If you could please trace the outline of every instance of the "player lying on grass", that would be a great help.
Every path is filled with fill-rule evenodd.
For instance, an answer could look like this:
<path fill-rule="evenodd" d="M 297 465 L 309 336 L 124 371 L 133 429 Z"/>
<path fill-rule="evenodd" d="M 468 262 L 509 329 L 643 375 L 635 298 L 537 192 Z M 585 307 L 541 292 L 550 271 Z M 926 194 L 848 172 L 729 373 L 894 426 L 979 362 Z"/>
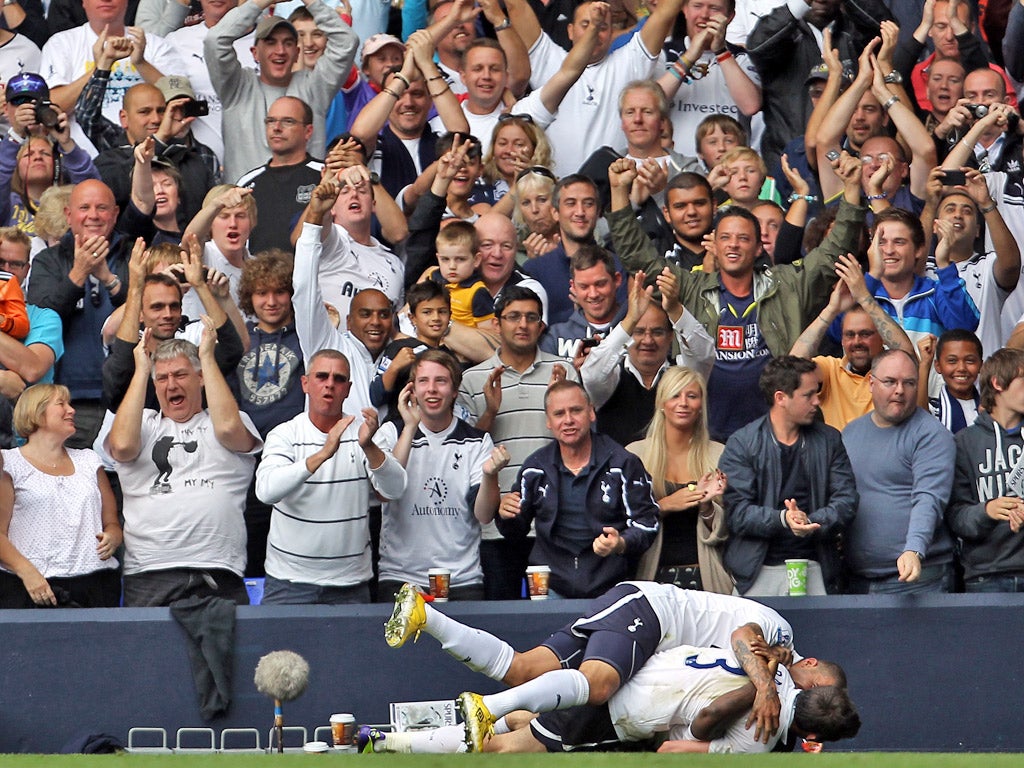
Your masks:
<path fill-rule="evenodd" d="M 620 743 L 643 741 L 660 734 L 669 734 L 659 751 L 670 752 L 755 753 L 770 751 L 780 743 L 791 749 L 797 736 L 816 741 L 831 741 L 855 736 L 860 726 L 859 714 L 847 695 L 845 674 L 837 664 L 808 658 L 776 670 L 773 683 L 782 702 L 780 730 L 765 742 L 757 739 L 745 725 L 745 715 L 754 701 L 755 691 L 733 654 L 723 649 L 679 646 L 656 654 L 603 705 L 585 705 L 538 715 L 519 711 L 505 718 L 511 731 L 495 734 L 482 745 L 485 752 L 553 752 L 609 749 Z M 449 726 L 434 730 L 393 734 L 365 728 L 359 733 L 363 752 L 456 752 L 466 750 L 464 726 Z"/>
<path fill-rule="evenodd" d="M 470 735 L 471 748 L 479 750 L 499 717 L 516 710 L 542 712 L 586 704 L 603 705 L 654 653 L 682 645 L 732 647 L 739 664 L 757 690 L 748 724 L 756 723 L 755 739 L 766 740 L 778 730 L 781 705 L 766 659 L 754 653 L 756 643 L 778 647 L 784 664 L 792 655 L 792 627 L 776 611 L 749 599 L 680 589 L 672 585 L 648 582 L 622 582 L 594 600 L 585 615 L 559 630 L 538 646 L 521 654 L 493 635 L 457 622 L 430 606 L 414 585 L 404 584 L 397 595 L 393 615 L 385 625 L 385 640 L 395 648 L 423 631 L 441 641 L 442 648 L 474 670 L 514 687 L 495 695 L 483 696 L 467 692 L 459 696 L 459 705 Z"/>

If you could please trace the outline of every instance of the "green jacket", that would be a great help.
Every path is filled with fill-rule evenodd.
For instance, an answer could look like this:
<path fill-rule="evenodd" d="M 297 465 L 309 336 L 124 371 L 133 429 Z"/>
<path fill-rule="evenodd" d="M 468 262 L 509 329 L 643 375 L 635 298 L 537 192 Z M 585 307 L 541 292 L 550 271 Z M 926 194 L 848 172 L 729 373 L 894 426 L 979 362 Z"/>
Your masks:
<path fill-rule="evenodd" d="M 834 227 L 825 240 L 802 260 L 789 265 L 781 265 L 753 272 L 753 293 L 758 305 L 758 324 L 772 356 L 786 355 L 818 310 L 826 303 L 837 278 L 834 269 L 837 257 L 857 249 L 865 218 L 865 207 L 851 205 L 843 199 L 840 205 Z M 720 284 L 718 274 L 699 271 L 685 272 L 659 254 L 634 217 L 632 209 L 628 207 L 607 215 L 615 250 L 624 265 L 632 272 L 644 270 L 651 280 L 667 265 L 679 280 L 681 302 L 705 327 L 712 338 L 716 338 L 720 311 Z"/>

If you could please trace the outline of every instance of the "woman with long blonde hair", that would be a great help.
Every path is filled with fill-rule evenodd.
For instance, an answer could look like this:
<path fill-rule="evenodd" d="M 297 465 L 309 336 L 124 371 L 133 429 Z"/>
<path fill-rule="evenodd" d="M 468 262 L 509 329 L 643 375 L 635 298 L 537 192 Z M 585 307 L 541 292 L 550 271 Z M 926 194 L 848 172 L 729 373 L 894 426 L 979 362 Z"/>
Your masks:
<path fill-rule="evenodd" d="M 654 494 L 661 511 L 662 527 L 657 540 L 641 561 L 638 577 L 689 588 L 729 594 L 733 589 L 733 581 L 723 566 L 721 548 L 727 535 L 721 498 L 727 479 L 717 468 L 717 462 L 724 448 L 722 444 L 710 440 L 706 412 L 707 388 L 705 379 L 698 371 L 684 367 L 671 367 L 664 372 L 656 390 L 654 414 L 644 440 L 630 444 L 627 449 L 640 457 L 652 479 Z"/>

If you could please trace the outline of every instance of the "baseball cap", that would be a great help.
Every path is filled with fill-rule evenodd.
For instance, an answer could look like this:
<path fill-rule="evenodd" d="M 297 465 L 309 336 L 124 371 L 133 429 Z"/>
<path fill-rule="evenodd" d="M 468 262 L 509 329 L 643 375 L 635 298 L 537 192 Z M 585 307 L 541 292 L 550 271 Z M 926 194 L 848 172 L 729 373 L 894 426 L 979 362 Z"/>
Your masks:
<path fill-rule="evenodd" d="M 364 61 L 369 56 L 379 51 L 389 45 L 397 45 L 404 53 L 405 47 L 401 40 L 391 34 L 379 33 L 371 36 L 365 41 L 362 49 L 361 60 Z"/>
<path fill-rule="evenodd" d="M 254 35 L 255 40 L 263 40 L 270 36 L 274 30 L 281 26 L 286 27 L 289 32 L 298 40 L 298 35 L 294 26 L 284 18 L 275 16 L 268 16 L 261 19 L 258 23 L 255 30 Z"/>
<path fill-rule="evenodd" d="M 27 102 L 49 100 L 50 93 L 46 82 L 43 77 L 36 73 L 28 72 L 21 72 L 8 80 L 5 92 L 6 101 L 14 105 L 19 105 Z"/>
<path fill-rule="evenodd" d="M 195 100 L 196 96 L 188 78 L 180 75 L 169 75 L 160 78 L 155 85 L 161 92 L 165 100 L 169 102 L 173 99 L 185 97 Z"/>
<path fill-rule="evenodd" d="M 805 87 L 810 85 L 814 81 L 822 80 L 827 81 L 829 74 L 829 68 L 824 62 L 820 62 L 812 67 L 807 78 L 804 83 Z"/>

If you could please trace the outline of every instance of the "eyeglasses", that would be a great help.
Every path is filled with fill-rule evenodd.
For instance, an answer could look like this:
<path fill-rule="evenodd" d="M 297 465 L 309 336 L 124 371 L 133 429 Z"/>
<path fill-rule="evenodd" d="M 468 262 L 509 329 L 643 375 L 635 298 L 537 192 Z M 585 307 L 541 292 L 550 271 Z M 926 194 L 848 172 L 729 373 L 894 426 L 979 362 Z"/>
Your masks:
<path fill-rule="evenodd" d="M 902 379 L 888 378 L 874 379 L 873 377 L 872 381 L 877 383 L 885 389 L 891 389 L 901 384 L 904 389 L 909 389 L 916 388 L 918 384 L 918 379 Z"/>
<path fill-rule="evenodd" d="M 515 311 L 507 312 L 499 316 L 499 319 L 507 321 L 513 324 L 517 324 L 525 319 L 528 324 L 533 325 L 539 323 L 542 318 L 538 313 L 526 313 Z"/>
<path fill-rule="evenodd" d="M 498 116 L 498 122 L 500 123 L 515 119 L 531 124 L 534 124 L 534 120 L 532 116 L 528 114 L 517 114 L 508 113 Z"/>
<path fill-rule="evenodd" d="M 297 119 L 289 117 L 278 118 L 269 116 L 263 119 L 265 126 L 272 127 L 278 124 L 285 128 L 292 128 L 305 123 Z"/>
<path fill-rule="evenodd" d="M 24 268 L 28 265 L 28 261 L 16 261 L 10 260 L 0 259 L 0 267 L 7 269 L 20 269 Z"/>
<path fill-rule="evenodd" d="M 871 338 L 877 334 L 877 330 L 863 330 L 859 331 L 846 331 L 842 332 L 842 338 L 848 340 L 859 339 L 866 340 Z"/>
<path fill-rule="evenodd" d="M 557 183 L 557 178 L 553 172 L 544 166 L 536 165 L 525 168 L 516 174 L 515 181 L 517 183 L 527 175 L 530 174 L 535 174 L 543 176 Z"/>

